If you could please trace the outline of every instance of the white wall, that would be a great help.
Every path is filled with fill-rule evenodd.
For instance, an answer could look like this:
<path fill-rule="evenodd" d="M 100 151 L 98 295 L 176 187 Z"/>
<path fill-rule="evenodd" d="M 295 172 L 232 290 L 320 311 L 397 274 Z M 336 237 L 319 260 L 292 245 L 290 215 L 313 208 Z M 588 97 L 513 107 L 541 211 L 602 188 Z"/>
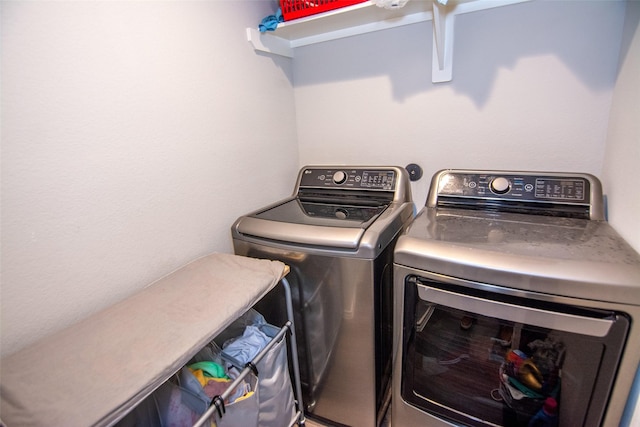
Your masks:
<path fill-rule="evenodd" d="M 608 194 L 610 223 L 640 252 L 640 190 L 636 182 L 640 156 L 640 39 L 638 27 L 640 3 L 631 0 L 625 22 L 626 1 L 539 1 L 462 15 L 456 19 L 453 82 L 431 84 L 432 23 L 413 25 L 296 49 L 294 62 L 295 92 L 301 164 L 322 163 L 422 165 L 426 176 L 412 186 L 417 208 L 424 204 L 431 175 L 441 168 L 458 168 L 542 170 L 590 172 L 600 177 Z M 640 425 L 640 373 L 623 425 Z"/>
<path fill-rule="evenodd" d="M 640 84 L 640 1 L 628 1 L 627 6 L 620 56 L 620 65 L 612 103 L 604 164 L 603 178 L 605 189 L 608 195 L 609 223 L 640 253 L 640 191 L 637 184 L 637 172 L 640 165 Z M 639 368 L 622 425 L 627 426 L 640 426 L 640 366 Z"/>
<path fill-rule="evenodd" d="M 601 175 L 608 120 L 624 17 L 625 2 L 581 1 L 545 1 L 520 4 L 460 15 L 456 18 L 452 83 L 431 84 L 432 26 L 428 22 L 300 48 L 295 51 L 294 69 L 295 93 L 301 164 L 314 163 L 395 164 L 403 166 L 414 161 L 424 168 L 426 177 L 414 184 L 414 198 L 418 206 L 424 205 L 430 177 L 441 168 L 458 168 L 582 171 Z"/>
<path fill-rule="evenodd" d="M 255 24 L 274 9 L 274 1 L 117 2 L 1 1 L 1 259 L 1 354 L 7 354 L 129 294 L 193 258 L 212 251 L 231 252 L 229 226 L 237 216 L 289 194 L 298 165 L 311 163 L 394 164 L 420 163 L 426 176 L 413 186 L 417 205 L 424 203 L 430 175 L 442 167 L 468 167 L 589 171 L 602 177 L 609 199 L 610 222 L 639 250 L 640 229 L 637 225 L 640 193 L 631 177 L 640 157 L 638 122 L 639 77 L 638 2 L 630 2 L 622 40 L 625 2 L 536 2 L 469 14 L 457 17 L 453 82 L 431 84 L 431 24 L 427 23 L 296 49 L 294 110 L 291 63 L 283 58 L 254 53 L 244 38 L 244 28 Z M 298 127 L 300 156 L 297 151 L 295 123 Z M 616 74 L 621 44 L 620 72 Z"/>
<path fill-rule="evenodd" d="M 4 355 L 122 298 L 194 258 L 214 251 L 231 252 L 230 226 L 238 216 L 290 194 L 298 167 L 290 60 L 256 54 L 245 39 L 244 27 L 254 26 L 275 9 L 272 1 L 228 1 L 151 1 L 135 2 L 55 1 L 2 1 L 2 77 L 1 322 L 1 350 Z"/>
<path fill-rule="evenodd" d="M 628 1 L 620 58 L 620 68 L 614 93 L 609 125 L 603 175 L 603 179 L 608 196 L 609 214 L 609 221 L 636 250 L 640 252 L 640 193 L 637 176 L 640 162 L 640 1 Z"/>

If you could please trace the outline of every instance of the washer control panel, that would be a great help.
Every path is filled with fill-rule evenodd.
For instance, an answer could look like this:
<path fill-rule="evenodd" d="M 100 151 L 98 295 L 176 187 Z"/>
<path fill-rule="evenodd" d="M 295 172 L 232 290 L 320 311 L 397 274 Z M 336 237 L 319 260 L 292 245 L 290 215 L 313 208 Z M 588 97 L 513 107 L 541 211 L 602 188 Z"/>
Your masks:
<path fill-rule="evenodd" d="M 438 196 L 447 196 L 502 200 L 538 201 L 570 203 L 583 203 L 588 202 L 590 191 L 590 182 L 586 177 L 574 176 L 548 175 L 544 174 L 536 175 L 511 174 L 498 172 L 492 173 L 449 172 L 440 176 L 438 183 Z"/>
<path fill-rule="evenodd" d="M 299 184 L 299 188 L 312 188 L 349 189 L 394 191 L 397 177 L 395 171 L 391 169 L 371 169 L 349 168 L 329 168 L 325 169 L 317 168 L 307 168 L 302 171 Z"/>

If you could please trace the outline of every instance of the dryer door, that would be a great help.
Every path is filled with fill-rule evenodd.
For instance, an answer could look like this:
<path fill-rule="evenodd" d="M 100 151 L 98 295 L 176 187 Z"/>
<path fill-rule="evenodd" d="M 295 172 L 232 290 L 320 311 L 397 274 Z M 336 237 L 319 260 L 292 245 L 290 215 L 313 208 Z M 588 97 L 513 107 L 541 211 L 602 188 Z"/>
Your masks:
<path fill-rule="evenodd" d="M 528 426 L 546 404 L 547 414 L 557 418 L 560 426 L 600 425 L 611 389 L 629 325 L 628 318 L 624 314 L 563 305 L 473 289 L 408 275 L 405 285 L 402 387 L 402 398 L 411 405 L 443 419 L 473 426 Z"/>

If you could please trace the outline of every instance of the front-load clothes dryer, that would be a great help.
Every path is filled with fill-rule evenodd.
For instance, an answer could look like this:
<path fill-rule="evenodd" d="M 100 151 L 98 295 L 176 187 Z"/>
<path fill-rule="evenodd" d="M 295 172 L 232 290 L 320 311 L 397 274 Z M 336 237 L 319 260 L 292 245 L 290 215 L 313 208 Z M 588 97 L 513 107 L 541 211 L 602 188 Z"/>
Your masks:
<path fill-rule="evenodd" d="M 640 360 L 640 257 L 604 219 L 603 196 L 599 179 L 589 174 L 545 172 L 443 170 L 433 177 L 427 203 L 395 246 L 395 331 L 392 423 L 393 427 L 433 426 L 510 426 L 522 427 L 554 425 L 560 427 L 619 426 Z"/>
<path fill-rule="evenodd" d="M 369 427 L 379 425 L 390 396 L 393 293 L 393 250 L 396 239 L 412 219 L 415 213 L 407 170 L 397 167 L 308 166 L 301 169 L 291 197 L 239 218 L 231 227 L 235 254 L 283 261 L 292 268 L 288 278 L 291 285 L 301 378 L 306 415 L 332 424 Z M 258 309 L 271 323 L 281 321 L 285 313 L 284 299 L 274 291 L 258 304 Z"/>

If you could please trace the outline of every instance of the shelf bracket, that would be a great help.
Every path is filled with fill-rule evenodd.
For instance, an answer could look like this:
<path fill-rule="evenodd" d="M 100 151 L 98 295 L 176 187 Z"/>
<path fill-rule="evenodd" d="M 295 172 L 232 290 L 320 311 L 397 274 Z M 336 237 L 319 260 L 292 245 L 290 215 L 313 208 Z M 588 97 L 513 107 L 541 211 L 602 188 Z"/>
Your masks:
<path fill-rule="evenodd" d="M 454 23 L 455 18 L 455 14 L 452 10 L 447 10 L 446 6 L 434 1 L 433 6 L 433 42 L 432 65 L 432 83 L 452 81 L 453 55 Z"/>
<path fill-rule="evenodd" d="M 448 82 L 452 80 L 454 40 L 454 23 L 457 15 L 531 1 L 532 0 L 432 0 L 431 8 L 423 6 L 427 2 L 414 0 L 402 9 L 407 12 L 393 11 L 393 16 L 381 19 L 378 13 L 382 10 L 369 1 L 341 9 L 301 19 L 283 23 L 279 34 L 285 37 L 267 33 L 261 33 L 255 28 L 246 28 L 248 40 L 256 51 L 262 51 L 290 58 L 294 57 L 295 48 L 321 42 L 432 20 L 433 33 L 432 66 L 432 83 Z M 310 23 L 323 21 L 330 23 L 325 32 L 311 31 L 299 31 L 307 25 L 317 28 Z M 337 23 L 344 23 L 344 25 L 334 25 Z"/>
<path fill-rule="evenodd" d="M 290 58 L 294 57 L 294 51 L 289 40 L 269 34 L 263 33 L 253 28 L 247 28 L 246 31 L 248 40 L 252 45 L 255 50 L 271 53 Z"/>

